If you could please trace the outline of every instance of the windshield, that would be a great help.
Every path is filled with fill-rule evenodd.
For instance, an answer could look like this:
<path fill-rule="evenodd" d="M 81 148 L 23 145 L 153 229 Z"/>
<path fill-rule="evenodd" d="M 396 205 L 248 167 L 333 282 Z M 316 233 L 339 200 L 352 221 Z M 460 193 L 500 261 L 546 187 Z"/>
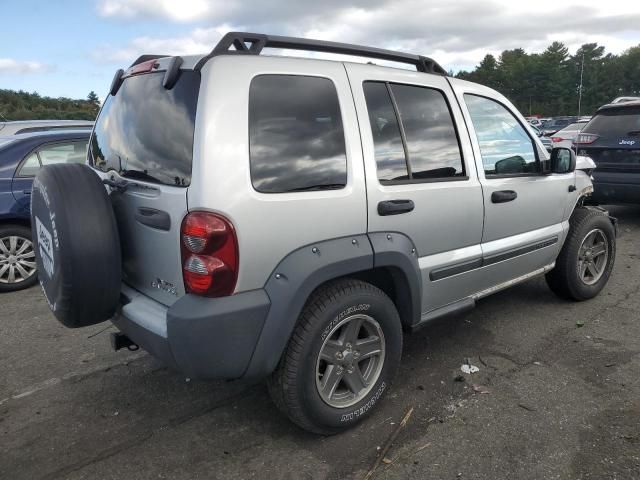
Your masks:
<path fill-rule="evenodd" d="M 640 106 L 638 107 L 633 107 L 606 109 L 598 113 L 588 124 L 583 130 L 583 133 L 591 133 L 606 137 L 640 136 Z"/>
<path fill-rule="evenodd" d="M 106 172 L 114 170 L 124 177 L 155 183 L 179 186 L 189 186 L 191 177 L 194 125 L 201 74 L 193 71 L 182 71 L 175 86 L 167 91 L 162 85 L 164 71 L 126 78 L 116 95 L 108 97 L 97 120 L 94 132 L 91 138 L 90 161 L 99 170 Z"/>

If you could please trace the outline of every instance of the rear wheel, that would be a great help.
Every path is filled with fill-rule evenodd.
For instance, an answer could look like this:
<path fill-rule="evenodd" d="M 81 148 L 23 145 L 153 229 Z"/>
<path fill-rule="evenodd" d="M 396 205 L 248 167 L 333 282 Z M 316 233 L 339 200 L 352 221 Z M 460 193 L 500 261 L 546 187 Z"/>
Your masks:
<path fill-rule="evenodd" d="M 35 256 L 31 236 L 31 232 L 30 228 L 19 225 L 0 226 L 0 292 L 5 292 L 14 291 L 30 287 L 36 283 L 37 279 Z"/>
<path fill-rule="evenodd" d="M 547 282 L 552 291 L 561 297 L 580 301 L 595 297 L 605 286 L 613 269 L 616 251 L 615 229 L 606 214 L 600 210 L 585 208 L 577 208 L 570 219 L 570 231 L 561 252 L 557 259 L 555 268 L 546 275 Z"/>
<path fill-rule="evenodd" d="M 372 285 L 358 280 L 345 279 L 333 282 L 317 290 L 307 302 L 280 364 L 268 382 L 271 395 L 279 409 L 294 422 L 306 430 L 322 434 L 332 434 L 351 427 L 370 414 L 383 394 L 389 387 L 399 364 L 402 346 L 402 331 L 399 316 L 393 303 L 385 293 Z"/>

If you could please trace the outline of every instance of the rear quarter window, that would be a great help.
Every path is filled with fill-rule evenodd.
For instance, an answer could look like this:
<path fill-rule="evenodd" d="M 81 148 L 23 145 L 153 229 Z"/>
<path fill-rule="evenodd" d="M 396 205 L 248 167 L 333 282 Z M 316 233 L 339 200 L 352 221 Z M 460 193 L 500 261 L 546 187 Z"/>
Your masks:
<path fill-rule="evenodd" d="M 330 79 L 318 77 L 274 74 L 256 76 L 251 83 L 249 97 L 249 142 L 251 177 L 253 186 L 257 192 L 270 193 L 336 189 L 343 188 L 347 181 L 346 151 L 342 120 L 336 88 Z"/>

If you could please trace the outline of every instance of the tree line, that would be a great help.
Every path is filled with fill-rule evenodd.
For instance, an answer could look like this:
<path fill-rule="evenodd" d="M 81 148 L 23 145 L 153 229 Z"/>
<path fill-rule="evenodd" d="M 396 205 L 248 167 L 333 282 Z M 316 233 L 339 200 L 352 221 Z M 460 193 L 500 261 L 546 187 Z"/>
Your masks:
<path fill-rule="evenodd" d="M 620 96 L 640 96 L 640 45 L 631 48 L 619 55 L 605 53 L 605 48 L 595 43 L 584 44 L 571 56 L 567 48 L 562 42 L 554 42 L 541 53 L 528 54 L 522 49 L 504 50 L 497 59 L 489 53 L 472 72 L 462 71 L 456 74 L 456 77 L 486 85 L 503 93 L 525 115 L 559 116 L 564 115 L 591 115 L 599 107 Z M 582 100 L 578 113 L 581 70 L 582 72 Z"/>
<path fill-rule="evenodd" d="M 91 90 L 86 99 L 54 98 L 42 96 L 35 92 L 29 93 L 21 90 L 17 91 L 5 89 L 0 89 L 0 121 L 47 119 L 95 120 L 101 104 L 96 93 Z"/>
<path fill-rule="evenodd" d="M 600 106 L 619 96 L 640 96 L 640 45 L 631 48 L 619 55 L 605 53 L 605 48 L 595 43 L 584 44 L 572 56 L 562 42 L 554 42 L 541 53 L 528 54 L 521 48 L 503 51 L 498 58 L 488 53 L 473 71 L 459 71 L 456 77 L 486 85 L 499 91 L 509 98 L 523 114 L 548 116 L 571 115 L 590 115 Z M 86 99 L 55 98 L 45 97 L 35 93 L 0 89 L 0 120 L 47 119 L 78 119 L 95 120 L 100 104 L 97 95 L 92 90 Z M 582 73 L 582 98 L 579 112 L 580 73 Z"/>

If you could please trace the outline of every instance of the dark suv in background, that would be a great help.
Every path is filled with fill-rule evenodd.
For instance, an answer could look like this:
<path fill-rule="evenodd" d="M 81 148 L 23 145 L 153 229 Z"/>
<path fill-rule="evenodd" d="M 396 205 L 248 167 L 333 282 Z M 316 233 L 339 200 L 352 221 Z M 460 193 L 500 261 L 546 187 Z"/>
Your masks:
<path fill-rule="evenodd" d="M 594 182 L 594 192 L 592 196 L 592 200 L 602 204 L 623 203 L 640 203 L 640 100 L 622 103 L 610 104 L 600 107 L 593 118 L 584 128 L 574 142 L 578 155 L 588 156 L 596 163 L 597 167 L 593 174 Z"/>

